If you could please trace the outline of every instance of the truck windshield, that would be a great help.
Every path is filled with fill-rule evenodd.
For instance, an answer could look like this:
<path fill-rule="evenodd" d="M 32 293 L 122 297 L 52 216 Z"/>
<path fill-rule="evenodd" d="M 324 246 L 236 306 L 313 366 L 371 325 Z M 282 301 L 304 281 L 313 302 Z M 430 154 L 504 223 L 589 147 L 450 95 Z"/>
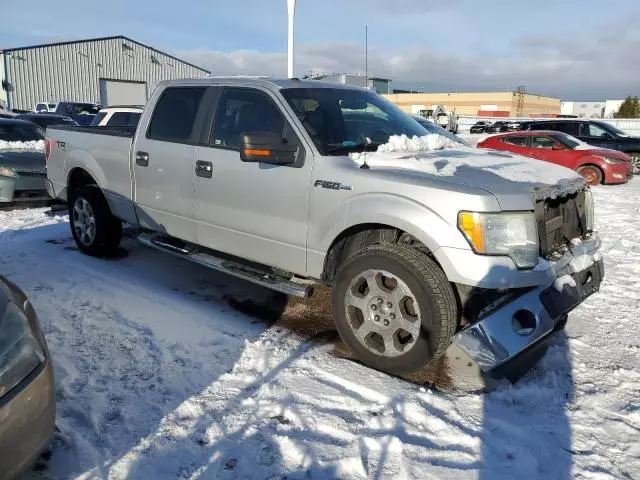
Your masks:
<path fill-rule="evenodd" d="M 421 124 L 378 94 L 363 90 L 340 88 L 292 88 L 280 90 L 284 97 L 291 106 L 322 155 L 340 155 L 348 151 L 373 149 L 388 142 L 390 136 L 396 135 L 419 136 L 436 133 L 461 143 L 459 139 L 437 125 L 431 124 Z"/>

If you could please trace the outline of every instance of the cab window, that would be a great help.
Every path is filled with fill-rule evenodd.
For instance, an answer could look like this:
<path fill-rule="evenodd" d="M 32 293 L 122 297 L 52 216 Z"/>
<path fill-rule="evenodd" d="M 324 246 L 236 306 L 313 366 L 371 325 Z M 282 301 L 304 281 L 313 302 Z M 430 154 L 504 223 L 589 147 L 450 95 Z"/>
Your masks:
<path fill-rule="evenodd" d="M 210 146 L 240 149 L 243 139 L 243 135 L 247 133 L 273 133 L 282 136 L 284 142 L 297 144 L 298 140 L 275 103 L 267 94 L 258 90 L 247 88 L 227 88 L 222 92 L 209 141 Z"/>
<path fill-rule="evenodd" d="M 188 143 L 191 138 L 198 110 L 205 91 L 205 87 L 170 87 L 165 90 L 159 100 L 154 111 L 147 134 L 149 139 L 184 143 Z"/>

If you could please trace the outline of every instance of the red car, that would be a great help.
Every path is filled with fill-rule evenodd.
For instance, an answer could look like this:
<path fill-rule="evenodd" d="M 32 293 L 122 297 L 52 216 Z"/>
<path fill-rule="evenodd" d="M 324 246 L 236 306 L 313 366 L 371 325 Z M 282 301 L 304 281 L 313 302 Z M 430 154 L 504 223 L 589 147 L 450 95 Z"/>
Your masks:
<path fill-rule="evenodd" d="M 590 185 L 625 183 L 633 177 L 633 164 L 631 158 L 627 154 L 614 150 L 597 148 L 583 142 L 569 135 L 555 131 L 519 131 L 511 133 L 492 136 L 478 143 L 477 147 L 506 151 L 560 165 L 574 170 L 581 174 Z"/>

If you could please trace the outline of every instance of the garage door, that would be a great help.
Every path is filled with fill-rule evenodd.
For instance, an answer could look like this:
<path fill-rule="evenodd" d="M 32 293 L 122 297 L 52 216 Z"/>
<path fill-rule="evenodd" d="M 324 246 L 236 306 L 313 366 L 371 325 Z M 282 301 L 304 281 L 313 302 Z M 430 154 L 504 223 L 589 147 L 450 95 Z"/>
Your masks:
<path fill-rule="evenodd" d="M 145 82 L 135 82 L 119 81 L 104 79 L 100 79 L 100 98 L 102 106 L 119 105 L 142 105 L 146 104 L 147 96 L 147 87 Z"/>

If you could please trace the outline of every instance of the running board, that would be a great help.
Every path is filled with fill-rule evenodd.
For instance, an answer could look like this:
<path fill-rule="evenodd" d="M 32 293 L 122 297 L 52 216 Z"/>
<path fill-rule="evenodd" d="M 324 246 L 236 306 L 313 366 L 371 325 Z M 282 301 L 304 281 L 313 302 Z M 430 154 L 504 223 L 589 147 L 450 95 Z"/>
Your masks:
<path fill-rule="evenodd" d="M 160 250 L 178 257 L 187 259 L 216 271 L 222 272 L 230 275 L 290 296 L 307 297 L 313 295 L 313 286 L 309 284 L 297 283 L 244 265 L 240 263 L 222 259 L 206 253 L 195 251 L 191 251 L 184 247 L 171 244 L 166 238 L 143 233 L 137 237 L 138 241 L 146 246 Z"/>

